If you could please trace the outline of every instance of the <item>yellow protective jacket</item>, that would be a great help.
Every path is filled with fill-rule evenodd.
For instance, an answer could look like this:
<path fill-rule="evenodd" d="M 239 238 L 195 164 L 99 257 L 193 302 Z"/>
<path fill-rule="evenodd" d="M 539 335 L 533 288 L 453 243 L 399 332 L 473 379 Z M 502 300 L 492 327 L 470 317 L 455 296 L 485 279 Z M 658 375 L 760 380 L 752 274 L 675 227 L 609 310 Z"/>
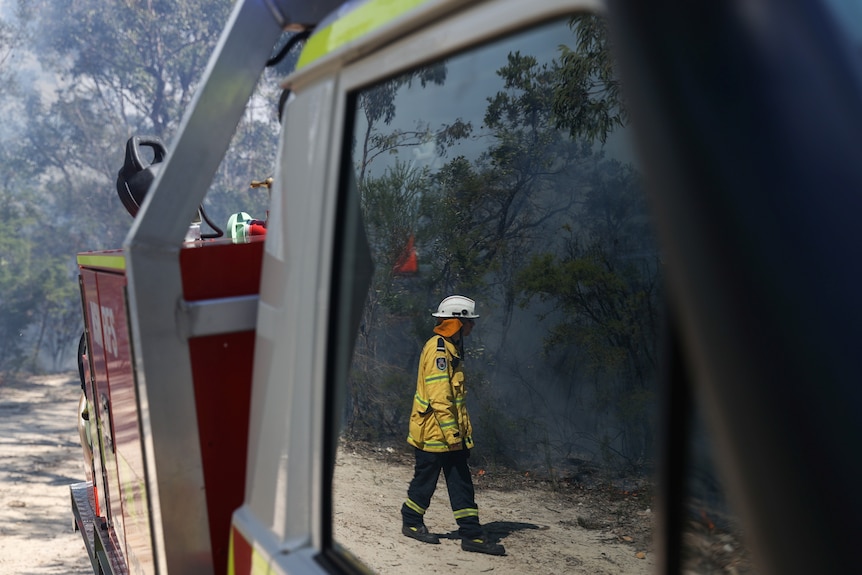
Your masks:
<path fill-rule="evenodd" d="M 418 371 L 416 392 L 410 417 L 408 443 L 421 450 L 432 452 L 443 452 L 473 447 L 472 429 L 465 401 L 466 391 L 464 384 L 463 362 L 459 356 L 457 348 L 450 339 L 436 334 L 426 342 L 421 355 Z"/>

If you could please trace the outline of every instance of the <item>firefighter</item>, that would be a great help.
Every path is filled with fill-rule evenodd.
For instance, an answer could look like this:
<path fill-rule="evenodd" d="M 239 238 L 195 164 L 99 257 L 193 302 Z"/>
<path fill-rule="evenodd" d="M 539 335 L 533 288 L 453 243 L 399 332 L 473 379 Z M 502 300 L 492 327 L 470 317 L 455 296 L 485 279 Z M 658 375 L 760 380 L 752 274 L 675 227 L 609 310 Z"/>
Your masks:
<path fill-rule="evenodd" d="M 422 520 L 432 498 L 441 470 L 443 471 L 463 550 L 494 555 L 505 555 L 503 546 L 489 540 L 480 525 L 468 460 L 473 443 L 472 429 L 465 401 L 464 353 L 464 337 L 469 335 L 478 316 L 475 312 L 475 301 L 463 296 L 453 295 L 442 300 L 433 316 L 438 318 L 434 333 L 424 346 L 419 362 L 416 393 L 414 397 L 409 426 L 408 443 L 414 447 L 415 459 L 414 476 L 408 487 L 408 497 L 401 509 L 403 523 L 402 534 L 426 543 L 439 544 L 439 536 L 429 531 Z"/>

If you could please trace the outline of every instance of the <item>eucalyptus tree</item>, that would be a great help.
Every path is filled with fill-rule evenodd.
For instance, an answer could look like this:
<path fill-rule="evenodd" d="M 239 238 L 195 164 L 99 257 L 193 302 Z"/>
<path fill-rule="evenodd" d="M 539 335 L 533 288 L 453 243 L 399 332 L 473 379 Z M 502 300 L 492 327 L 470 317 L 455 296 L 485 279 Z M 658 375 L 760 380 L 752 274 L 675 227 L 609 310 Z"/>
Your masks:
<path fill-rule="evenodd" d="M 228 0 L 149 0 L 137 3 L 120 0 L 19 0 L 16 32 L 27 39 L 21 43 L 39 73 L 28 76 L 15 100 L 23 121 L 16 143 L 4 148 L 32 200 L 34 225 L 23 236 L 44 263 L 59 257 L 66 267 L 66 279 L 44 283 L 55 287 L 52 297 L 67 292 L 66 285 L 76 286 L 74 257 L 77 252 L 121 247 L 132 221 L 115 192 L 117 175 L 122 164 L 125 144 L 132 135 L 159 136 L 168 147 L 191 100 L 233 4 Z M 263 218 L 268 200 L 264 192 L 248 192 L 250 180 L 271 176 L 276 144 L 277 122 L 276 114 L 277 86 L 273 78 L 267 78 L 270 86 L 258 93 L 236 135 L 229 158 L 220 168 L 206 202 L 214 222 L 222 228 L 231 212 L 246 211 Z M 54 297 L 43 298 L 42 313 L 54 333 L 67 324 L 81 325 L 69 308 L 77 305 L 77 296 L 71 292 L 71 305 L 62 304 Z M 35 326 L 28 333 L 31 346 L 55 347 L 46 331 Z M 3 28 L 0 41 L 8 36 L 9 29 Z"/>
<path fill-rule="evenodd" d="M 116 194 L 115 183 L 127 138 L 137 134 L 156 135 L 168 141 L 188 104 L 231 5 L 227 2 L 180 1 L 127 2 L 118 0 L 28 0 L 19 6 L 33 36 L 33 49 L 52 80 L 42 91 L 33 92 L 28 103 L 29 128 L 26 133 L 27 155 L 41 173 L 46 206 L 72 236 L 70 245 L 82 249 L 119 247 L 131 222 Z"/>
<path fill-rule="evenodd" d="M 131 135 L 158 135 L 169 147 L 233 6 L 229 0 L 149 0 L 143 3 L 120 0 L 29 0 L 21 3 L 36 39 L 35 46 L 42 65 L 53 73 L 55 81 L 49 92 L 35 96 L 29 106 L 28 154 L 42 171 L 46 193 L 59 215 L 75 226 L 76 243 L 84 249 L 119 247 L 131 222 L 114 192 L 117 173 L 122 164 L 125 143 Z M 276 105 L 278 94 L 275 80 L 268 77 L 269 87 L 253 101 L 236 137 L 229 156 L 217 174 L 212 188 L 217 191 L 207 202 L 214 205 L 215 220 L 223 226 L 230 211 L 264 211 L 267 199 L 264 194 L 248 195 L 248 184 L 254 179 L 264 179 L 272 173 L 277 133 Z"/>
<path fill-rule="evenodd" d="M 596 411 L 611 413 L 620 428 L 616 450 L 610 447 L 613 442 L 607 436 L 598 438 L 607 456 L 634 462 L 654 456 L 654 415 L 662 293 L 661 262 L 651 228 L 640 175 L 634 165 L 593 154 L 581 177 L 584 187 L 581 203 L 558 229 L 556 241 L 564 245 L 560 252 L 541 251 L 532 255 L 515 276 L 522 307 L 537 299 L 547 306 L 541 316 L 551 323 L 544 340 L 544 351 L 554 360 L 555 370 L 566 381 L 591 381 L 593 402 Z M 551 98 L 555 126 L 574 137 L 604 144 L 613 132 L 627 125 L 628 117 L 620 83 L 613 66 L 610 41 L 604 20 L 595 16 L 578 16 L 569 21 L 575 35 L 574 46 L 560 46 L 560 59 Z"/>
<path fill-rule="evenodd" d="M 0 21 L 0 96 L 5 104 L 0 108 L 0 163 L 4 167 L 4 176 L 0 181 L 0 372 L 16 371 L 24 366 L 28 356 L 28 342 L 26 336 L 37 301 L 32 289 L 35 261 L 28 231 L 37 221 L 36 203 L 32 195 L 27 163 L 16 154 L 18 146 L 17 130 L 20 125 L 19 91 L 17 82 L 19 75 L 19 64 L 26 54 L 22 47 L 24 34 L 12 15 Z"/>
<path fill-rule="evenodd" d="M 376 269 L 357 348 L 351 388 L 355 405 L 353 420 L 367 416 L 369 428 L 381 432 L 385 405 L 399 403 L 390 381 L 408 379 L 414 356 L 408 352 L 428 330 L 427 308 L 446 293 L 467 293 L 479 300 L 494 324 L 476 350 L 483 357 L 470 368 L 473 389 L 493 380 L 493 388 L 479 394 L 480 400 L 491 399 L 514 378 L 545 378 L 546 384 L 532 396 L 544 394 L 550 403 L 554 388 L 575 388 L 596 378 L 597 370 L 575 369 L 553 359 L 551 352 L 581 359 L 605 350 L 610 358 L 616 352 L 607 345 L 587 348 L 581 339 L 555 337 L 571 308 L 562 304 L 578 286 L 549 273 L 544 278 L 555 282 L 543 298 L 530 299 L 546 287 L 530 281 L 530 273 L 540 271 L 539 262 L 557 262 L 567 254 L 577 254 L 582 245 L 599 246 L 616 265 L 631 254 L 622 248 L 636 232 L 627 214 L 613 211 L 627 204 L 638 180 L 632 167 L 605 159 L 603 148 L 615 129 L 626 125 L 625 109 L 610 61 L 608 37 L 600 20 L 581 16 L 553 29 L 554 41 L 527 37 L 518 52 L 491 47 L 476 60 L 454 56 L 445 62 L 446 74 L 421 85 L 414 71 L 361 91 L 357 96 L 358 111 L 352 150 L 355 174 Z M 533 323 L 530 339 L 520 329 L 516 347 L 541 353 L 543 341 L 549 354 L 542 373 L 519 373 L 518 361 L 525 352 L 513 353 L 507 335 L 517 313 L 519 294 L 529 313 L 557 308 L 562 314 Z M 628 417 L 626 410 L 614 408 L 626 402 L 629 381 L 618 363 L 609 365 L 593 395 L 598 409 L 618 419 Z M 405 277 L 393 272 L 402 247 L 413 237 L 418 251 L 418 275 Z M 491 418 L 482 427 L 491 435 L 507 426 L 539 427 L 511 420 L 511 413 L 489 412 Z M 582 324 L 583 330 L 599 331 L 600 324 Z M 631 211 L 637 212 L 642 203 L 630 203 Z M 570 419 L 562 423 L 570 428 L 579 424 Z M 559 234 L 568 227 L 570 238 Z M 493 400 L 479 409 L 493 408 Z"/>
<path fill-rule="evenodd" d="M 6 94 L 14 84 L 14 72 L 13 63 L 16 52 L 15 47 L 17 39 L 16 28 L 12 23 L 0 19 L 0 95 Z"/>
<path fill-rule="evenodd" d="M 541 54 L 531 54 L 529 42 L 521 50 L 503 54 L 494 83 L 486 79 L 485 113 L 468 119 L 464 138 L 473 142 L 472 153 L 454 154 L 451 142 L 437 155 L 438 167 L 423 174 L 424 184 L 414 220 L 416 238 L 425 267 L 424 282 L 443 293 L 470 293 L 495 319 L 494 335 L 482 342 L 484 370 L 471 369 L 474 389 L 485 381 L 494 383 L 480 392 L 480 414 L 489 414 L 482 426 L 490 436 L 509 427 L 545 430 L 549 420 L 515 421 L 513 414 L 499 411 L 502 389 L 516 390 L 508 400 L 538 399 L 560 416 L 555 433 L 572 437 L 584 424 L 571 418 L 573 411 L 556 408 L 586 398 L 603 423 L 591 441 L 609 457 L 634 461 L 650 454 L 652 390 L 655 382 L 658 302 L 660 298 L 658 259 L 652 243 L 637 170 L 632 165 L 606 157 L 605 146 L 616 130 L 625 126 L 628 117 L 611 60 L 609 41 L 602 20 L 587 16 L 570 20 L 568 40 L 552 54 L 545 45 Z M 537 320 L 510 340 L 509 334 L 519 303 Z M 529 349 L 546 355 L 539 372 L 526 373 L 522 362 Z M 384 130 L 368 139 L 373 142 L 389 142 L 395 130 Z M 460 69 L 456 57 L 448 63 L 453 79 Z M 538 438 L 521 436 L 528 451 Z M 545 383 L 539 386 L 532 384 L 537 377 Z M 509 441 L 506 450 L 518 449 Z"/>

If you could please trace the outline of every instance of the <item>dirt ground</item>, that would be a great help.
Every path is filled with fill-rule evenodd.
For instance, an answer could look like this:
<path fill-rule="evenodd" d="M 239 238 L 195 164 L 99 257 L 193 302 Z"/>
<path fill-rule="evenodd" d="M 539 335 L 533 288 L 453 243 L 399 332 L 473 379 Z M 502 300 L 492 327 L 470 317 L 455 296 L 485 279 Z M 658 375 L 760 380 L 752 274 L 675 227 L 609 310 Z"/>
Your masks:
<path fill-rule="evenodd" d="M 392 448 L 374 448 L 354 444 L 343 448 L 337 460 L 335 479 L 335 538 L 376 573 L 390 575 L 418 572 L 429 573 L 491 573 L 499 575 L 548 574 L 568 573 L 598 575 L 652 573 L 654 568 L 651 540 L 653 516 L 648 493 L 618 490 L 597 485 L 589 488 L 564 482 L 555 484 L 530 477 L 529 473 L 485 469 L 476 463 L 472 467 L 481 520 L 489 536 L 505 546 L 508 555 L 501 557 L 462 552 L 442 476 L 425 518 L 430 531 L 441 535 L 441 545 L 423 544 L 400 535 L 400 510 L 412 472 L 411 455 Z"/>
<path fill-rule="evenodd" d="M 507 556 L 494 557 L 461 551 L 442 477 L 426 517 L 426 525 L 443 539 L 440 545 L 427 545 L 402 536 L 399 510 L 412 472 L 412 455 L 406 450 L 353 443 L 340 449 L 336 467 L 334 509 L 335 540 L 374 572 L 384 575 L 451 573 L 533 574 L 636 575 L 652 573 L 656 565 L 652 537 L 654 517 L 650 485 L 630 482 L 626 490 L 601 481 L 548 480 L 523 472 L 483 468 L 480 461 L 472 461 L 480 517 L 490 537 L 505 545 Z M 79 387 L 76 373 L 0 380 L 0 575 L 83 575 L 92 573 L 80 534 L 73 530 L 69 485 L 84 480 L 85 470 L 75 424 Z M 745 575 L 754 572 L 737 536 L 719 530 L 704 517 L 693 521 L 685 543 L 691 551 L 685 575 Z"/>
<path fill-rule="evenodd" d="M 380 575 L 413 573 L 420 564 L 424 573 L 523 573 L 647 574 L 653 566 L 649 543 L 651 513 L 648 503 L 638 500 L 638 494 L 620 495 L 619 505 L 636 511 L 624 521 L 612 520 L 619 508 L 598 509 L 590 502 L 591 494 L 570 490 L 556 492 L 526 478 L 485 473 L 476 476 L 477 496 L 482 518 L 490 535 L 507 547 L 507 557 L 490 557 L 461 551 L 442 481 L 427 517 L 428 527 L 444 536 L 442 545 L 430 546 L 401 536 L 399 510 L 412 469 L 404 453 L 357 446 L 341 453 L 337 464 L 335 524 L 335 539 Z M 4 379 L 0 384 L 0 575 L 82 575 L 92 573 L 79 532 L 74 533 L 68 485 L 84 480 L 86 474 L 74 421 L 80 388 L 75 373 L 22 379 Z"/>
<path fill-rule="evenodd" d="M 507 556 L 492 557 L 461 551 L 442 476 L 425 518 L 429 530 L 441 536 L 441 545 L 422 544 L 400 534 L 400 510 L 412 472 L 413 458 L 407 449 L 353 444 L 340 446 L 335 473 L 335 539 L 375 572 L 384 575 L 415 573 L 492 573 L 496 575 L 609 574 L 641 575 L 656 572 L 655 546 L 652 537 L 655 526 L 653 484 L 647 478 L 621 477 L 610 478 L 585 463 L 574 475 L 561 470 L 555 482 L 531 472 L 483 468 L 481 461 L 470 461 L 481 519 L 490 537 L 506 547 Z M 723 513 L 722 508 L 691 497 L 680 551 L 683 575 L 757 575 L 735 519 Z"/>
<path fill-rule="evenodd" d="M 73 530 L 69 485 L 85 479 L 83 457 L 76 429 L 76 411 L 80 390 L 77 373 L 25 379 L 0 379 L 0 575 L 84 575 L 93 573 L 80 534 Z"/>

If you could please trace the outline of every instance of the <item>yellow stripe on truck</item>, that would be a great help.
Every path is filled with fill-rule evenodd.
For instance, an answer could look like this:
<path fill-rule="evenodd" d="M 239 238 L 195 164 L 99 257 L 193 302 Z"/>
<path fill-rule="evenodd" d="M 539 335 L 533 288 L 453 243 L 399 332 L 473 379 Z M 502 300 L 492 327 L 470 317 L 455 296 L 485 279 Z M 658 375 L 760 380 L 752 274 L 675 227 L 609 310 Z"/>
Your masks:
<path fill-rule="evenodd" d="M 244 536 L 233 527 L 230 529 L 229 542 L 227 575 L 273 575 L 277 572 L 269 565 L 268 559 L 257 549 L 253 542 L 246 541 Z M 237 564 L 237 555 L 235 552 L 235 534 L 242 539 L 237 543 L 250 551 L 251 556 L 250 563 Z"/>
<path fill-rule="evenodd" d="M 229 534 L 228 562 L 227 575 L 237 575 L 237 572 L 235 564 L 234 551 L 234 530 L 232 527 Z"/>
<path fill-rule="evenodd" d="M 116 270 L 125 270 L 125 254 L 121 249 L 113 252 L 97 252 L 81 253 L 77 255 L 77 264 L 82 267 L 109 269 Z"/>
<path fill-rule="evenodd" d="M 277 572 L 272 570 L 267 559 L 253 547 L 252 558 L 251 575 L 271 575 Z"/>
<path fill-rule="evenodd" d="M 427 0 L 372 0 L 354 9 L 324 28 L 315 32 L 306 43 L 295 68 L 300 69 L 330 53 L 342 46 L 380 27 L 417 6 L 423 3 Z"/>

